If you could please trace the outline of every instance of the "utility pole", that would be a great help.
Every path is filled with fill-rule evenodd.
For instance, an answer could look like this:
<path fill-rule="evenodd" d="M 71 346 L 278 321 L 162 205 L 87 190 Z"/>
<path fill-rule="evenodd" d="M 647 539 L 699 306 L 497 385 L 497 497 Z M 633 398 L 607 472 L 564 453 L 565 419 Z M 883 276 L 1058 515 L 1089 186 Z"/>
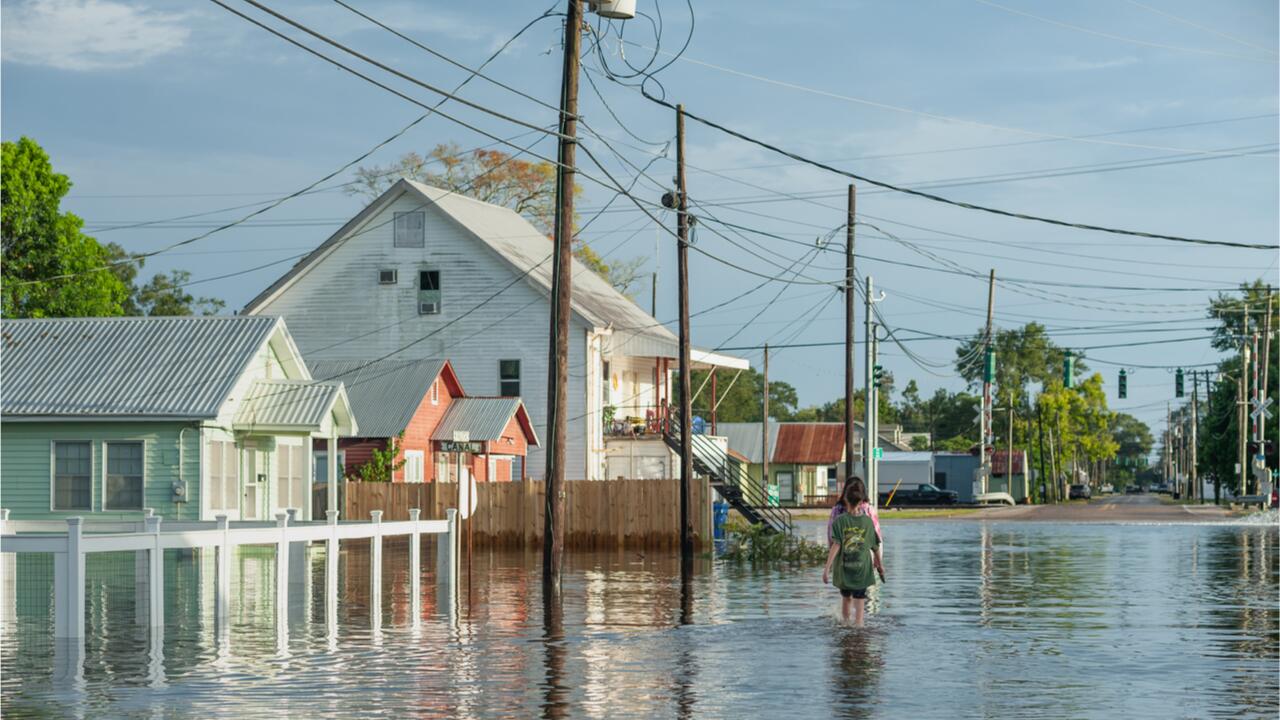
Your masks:
<path fill-rule="evenodd" d="M 677 229 L 678 241 L 677 263 L 678 267 L 680 409 L 680 441 L 681 449 L 680 472 L 680 497 L 681 547 L 682 567 L 691 563 L 694 549 L 692 519 L 691 515 L 693 478 L 691 390 L 690 333 L 688 273 L 688 224 L 684 145 L 684 114 L 682 105 L 677 105 L 676 117 L 677 133 L 676 155 L 677 159 L 678 225 Z"/>
<path fill-rule="evenodd" d="M 762 425 L 762 491 L 767 501 L 770 482 L 769 467 L 770 450 L 769 443 L 769 353 L 768 344 L 765 343 L 763 351 L 763 392 Z"/>
<path fill-rule="evenodd" d="M 845 256 L 846 264 L 845 293 L 845 383 L 844 391 L 845 401 L 845 475 L 846 481 L 854 476 L 854 377 L 855 291 L 855 230 L 856 190 L 854 184 L 849 184 L 848 189 Z"/>
<path fill-rule="evenodd" d="M 873 336 L 872 307 L 874 298 L 873 289 L 873 280 L 869 275 L 865 281 L 864 356 L 864 401 L 863 464 L 864 478 L 870 502 L 878 502 L 878 492 L 874 485 L 874 477 L 872 465 L 876 436 L 874 426 L 873 403 L 874 364 L 872 340 Z"/>
<path fill-rule="evenodd" d="M 1259 493 L 1269 495 L 1270 472 L 1266 465 L 1266 408 L 1269 402 L 1268 396 L 1272 316 L 1272 294 L 1269 284 L 1266 290 L 1266 316 L 1263 337 L 1262 364 L 1262 377 L 1259 395 L 1260 407 L 1264 411 L 1259 413 L 1257 420 L 1257 432 L 1258 452 L 1262 457 L 1262 477 L 1267 484 L 1260 486 Z"/>
<path fill-rule="evenodd" d="M 1049 502 L 1047 477 L 1045 473 L 1045 458 L 1044 441 L 1043 412 L 1041 407 L 1037 404 L 1038 443 L 1039 449 L 1039 466 L 1041 478 L 1041 498 L 1042 502 Z"/>
<path fill-rule="evenodd" d="M 1012 394 L 1009 399 L 1008 416 L 1008 444 L 1006 468 L 1006 488 L 1008 493 L 1013 497 L 1013 462 L 1014 458 L 1013 435 L 1014 410 Z M 1026 472 L 1026 468 L 1024 468 L 1024 473 Z"/>
<path fill-rule="evenodd" d="M 873 370 L 873 381 L 869 401 L 872 419 L 872 426 L 870 436 L 872 444 L 872 461 L 870 465 L 870 488 L 869 493 L 874 492 L 870 497 L 878 497 L 878 462 L 879 458 L 875 456 L 879 441 L 879 409 L 880 377 L 876 376 L 875 369 L 879 362 L 878 357 L 878 323 L 872 323 L 871 349 Z"/>
<path fill-rule="evenodd" d="M 988 444 L 992 435 L 992 401 L 991 392 L 993 365 L 991 355 L 993 351 L 992 345 L 994 290 L 994 269 L 990 269 L 985 333 L 985 342 L 983 362 L 983 385 L 980 428 L 980 455 L 981 493 L 985 494 L 989 491 L 990 463 L 988 452 Z"/>
<path fill-rule="evenodd" d="M 1199 420 L 1198 407 L 1198 386 L 1194 375 L 1195 371 L 1192 371 L 1192 393 L 1190 427 L 1189 470 L 1191 488 L 1189 494 L 1192 499 L 1203 500 L 1203 492 L 1198 479 L 1198 424 Z"/>
<path fill-rule="evenodd" d="M 556 214 L 554 222 L 554 257 L 549 359 L 548 400 L 548 442 L 545 479 L 545 515 L 543 545 L 543 570 L 544 592 L 559 594 L 564 541 L 566 416 L 572 271 L 577 105 L 582 14 L 582 0 L 569 0 L 564 35 L 564 51 L 556 192 Z"/>
<path fill-rule="evenodd" d="M 1243 330 L 1241 342 L 1241 373 L 1237 384 L 1238 394 L 1237 404 L 1238 408 L 1238 459 L 1240 472 L 1239 481 L 1238 496 L 1247 495 L 1248 466 L 1246 432 L 1248 413 L 1250 359 L 1249 334 L 1249 312 L 1247 304 L 1244 308 L 1243 323 Z"/>
<path fill-rule="evenodd" d="M 1163 473 L 1165 485 L 1168 485 L 1172 477 L 1173 455 L 1171 444 L 1173 438 L 1172 425 L 1171 405 L 1168 401 L 1166 404 L 1166 429 L 1164 433 L 1163 452 Z"/>

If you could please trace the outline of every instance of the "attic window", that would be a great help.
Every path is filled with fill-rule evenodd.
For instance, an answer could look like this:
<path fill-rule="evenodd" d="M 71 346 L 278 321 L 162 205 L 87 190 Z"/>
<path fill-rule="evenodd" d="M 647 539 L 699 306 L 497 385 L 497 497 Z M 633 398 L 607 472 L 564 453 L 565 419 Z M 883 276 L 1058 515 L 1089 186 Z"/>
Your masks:
<path fill-rule="evenodd" d="M 408 248 L 425 248 L 425 213 L 421 211 L 414 212 L 394 212 L 394 246 Z"/>
<path fill-rule="evenodd" d="M 398 274 L 396 269 L 380 269 L 378 277 L 379 283 L 384 285 L 397 284 L 398 280 Z"/>

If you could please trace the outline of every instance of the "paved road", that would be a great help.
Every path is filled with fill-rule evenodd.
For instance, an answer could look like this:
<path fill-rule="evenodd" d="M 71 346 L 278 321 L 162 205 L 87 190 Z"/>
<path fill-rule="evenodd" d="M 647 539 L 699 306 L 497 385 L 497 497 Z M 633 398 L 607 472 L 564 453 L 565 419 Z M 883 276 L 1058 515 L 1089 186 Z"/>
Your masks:
<path fill-rule="evenodd" d="M 1200 522 L 1226 519 L 1229 515 L 1227 509 L 1211 505 L 1179 505 L 1166 502 L 1154 495 L 1143 494 L 1139 495 L 1118 495 L 1096 498 L 1086 503 L 1079 502 L 1057 505 L 993 508 L 962 517 L 966 519 L 1010 520 L 1056 522 Z"/>

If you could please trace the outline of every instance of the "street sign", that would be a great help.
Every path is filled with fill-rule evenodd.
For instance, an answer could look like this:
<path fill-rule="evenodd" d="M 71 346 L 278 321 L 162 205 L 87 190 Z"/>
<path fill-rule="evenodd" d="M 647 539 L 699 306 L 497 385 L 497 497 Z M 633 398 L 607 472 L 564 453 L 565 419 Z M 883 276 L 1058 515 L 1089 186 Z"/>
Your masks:
<path fill-rule="evenodd" d="M 466 443 L 470 441 L 469 431 L 465 430 L 454 430 L 452 433 L 452 441 L 456 443 Z"/>
<path fill-rule="evenodd" d="M 872 451 L 872 457 L 875 459 L 883 459 L 883 448 L 879 447 L 875 447 Z"/>
<path fill-rule="evenodd" d="M 458 442 L 442 441 L 440 444 L 440 451 L 450 453 L 481 453 L 481 443 L 477 442 Z"/>

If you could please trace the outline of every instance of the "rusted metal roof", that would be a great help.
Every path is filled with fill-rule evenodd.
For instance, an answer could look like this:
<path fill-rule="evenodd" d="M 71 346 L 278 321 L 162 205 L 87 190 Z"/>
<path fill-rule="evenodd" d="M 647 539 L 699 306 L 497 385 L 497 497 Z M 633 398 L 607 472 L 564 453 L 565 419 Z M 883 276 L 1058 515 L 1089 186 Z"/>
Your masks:
<path fill-rule="evenodd" d="M 842 424 L 828 423 L 782 423 L 779 428 L 776 445 L 773 451 L 773 462 L 809 465 L 832 465 L 842 461 L 844 449 L 844 428 Z"/>
<path fill-rule="evenodd" d="M 1008 450 L 997 450 L 992 453 L 991 460 L 991 473 L 994 475 L 1005 475 L 1008 455 Z M 1015 451 L 1013 454 L 1013 474 L 1018 475 L 1025 474 L 1025 466 L 1026 454 L 1022 451 Z"/>
<path fill-rule="evenodd" d="M 0 408 L 7 420 L 26 417 L 103 418 L 214 418 L 246 368 L 282 321 L 274 317 L 158 317 L 23 319 L 5 320 L 0 325 L 3 365 L 3 391 Z"/>

